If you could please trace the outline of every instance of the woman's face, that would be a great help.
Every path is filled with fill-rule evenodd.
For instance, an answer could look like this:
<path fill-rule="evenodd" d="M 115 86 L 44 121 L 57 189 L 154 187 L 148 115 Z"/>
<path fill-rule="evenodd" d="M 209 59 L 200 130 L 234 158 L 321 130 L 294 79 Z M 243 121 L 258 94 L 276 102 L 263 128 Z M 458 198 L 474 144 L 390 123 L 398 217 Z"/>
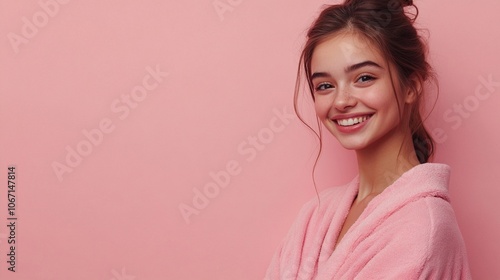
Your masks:
<path fill-rule="evenodd" d="M 362 150 L 382 141 L 389 141 L 401 143 L 398 139 L 403 135 L 399 128 L 400 120 L 397 101 L 394 94 L 394 90 L 400 88 L 397 79 L 393 74 L 394 88 L 392 84 L 389 67 L 391 67 L 391 73 L 396 73 L 395 69 L 390 66 L 379 52 L 371 43 L 352 33 L 342 33 L 331 38 L 317 46 L 313 53 L 311 64 L 312 81 L 314 92 L 316 113 L 329 131 L 337 138 L 341 145 L 347 149 Z"/>

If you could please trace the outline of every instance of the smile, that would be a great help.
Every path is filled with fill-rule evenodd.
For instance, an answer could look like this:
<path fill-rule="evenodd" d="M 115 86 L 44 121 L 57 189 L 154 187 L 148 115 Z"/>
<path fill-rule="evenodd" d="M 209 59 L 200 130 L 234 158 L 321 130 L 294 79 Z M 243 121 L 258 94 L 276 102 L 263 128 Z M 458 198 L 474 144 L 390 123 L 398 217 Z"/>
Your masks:
<path fill-rule="evenodd" d="M 371 116 L 369 115 L 365 115 L 367 116 L 362 116 L 353 118 L 339 119 L 335 120 L 336 123 L 341 126 L 351 126 L 356 125 L 360 123 L 364 122 L 370 118 Z"/>

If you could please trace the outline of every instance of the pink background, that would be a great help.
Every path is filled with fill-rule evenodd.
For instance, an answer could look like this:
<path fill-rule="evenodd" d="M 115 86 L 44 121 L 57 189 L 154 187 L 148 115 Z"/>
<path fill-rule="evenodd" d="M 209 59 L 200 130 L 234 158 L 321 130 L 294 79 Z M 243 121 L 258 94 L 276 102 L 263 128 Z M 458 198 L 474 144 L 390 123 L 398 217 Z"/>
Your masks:
<path fill-rule="evenodd" d="M 315 138 L 295 117 L 290 117 L 298 54 L 307 28 L 323 4 L 334 1 L 246 1 L 242 0 L 170 1 L 94 1 L 1 1 L 0 6 L 0 142 L 0 279 L 137 279 L 262 279 L 273 252 L 287 231 L 301 205 L 315 196 L 310 174 L 317 145 Z M 500 103 L 499 2 L 494 0 L 474 2 L 459 0 L 415 1 L 420 8 L 419 26 L 429 28 L 432 63 L 439 74 L 440 97 L 428 126 L 441 132 L 436 160 L 452 166 L 451 196 L 468 251 L 474 279 L 500 279 L 500 226 L 498 198 L 500 194 L 500 132 L 498 124 Z M 324 155 L 320 160 L 317 177 L 319 189 L 344 183 L 355 175 L 353 154 L 342 149 L 326 134 Z M 17 273 L 7 272 L 7 165 L 17 165 Z M 53 163 L 66 164 L 67 147 L 88 153 L 58 180 Z M 199 212 L 190 216 L 188 225 L 178 209 L 184 204 Z M 211 197 L 194 199 L 200 209 L 193 208 L 194 193 L 205 189 Z M 89 146 L 83 130 L 94 132 L 96 145 Z M 169 73 L 155 78 L 147 71 L 148 67 Z M 223 188 L 216 188 L 212 174 L 219 174 Z M 222 3 L 227 10 L 217 13 L 213 3 Z M 23 35 L 23 27 L 27 37 L 15 44 L 10 41 Z M 493 80 L 493 86 L 485 87 L 480 79 Z M 132 97 L 136 99 L 126 106 L 124 99 Z M 40 26 L 31 29 L 25 26 L 35 22 Z M 463 114 L 456 111 L 459 104 L 465 108 Z M 144 82 L 151 90 L 141 91 Z"/>

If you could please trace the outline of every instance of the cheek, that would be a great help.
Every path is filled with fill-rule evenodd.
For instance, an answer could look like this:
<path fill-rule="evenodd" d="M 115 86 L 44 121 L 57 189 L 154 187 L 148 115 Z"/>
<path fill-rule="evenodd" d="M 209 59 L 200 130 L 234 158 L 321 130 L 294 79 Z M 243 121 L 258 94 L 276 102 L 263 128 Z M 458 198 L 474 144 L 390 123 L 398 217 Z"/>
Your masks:
<path fill-rule="evenodd" d="M 397 115 L 399 111 L 398 108 L 398 102 L 395 95 L 391 93 L 392 94 L 388 95 L 383 99 L 378 101 L 379 103 L 379 107 L 384 109 L 386 111 L 394 115 L 395 114 Z"/>
<path fill-rule="evenodd" d="M 389 127 L 391 127 L 400 123 L 400 119 L 397 101 L 396 100 L 394 96 L 391 96 L 391 98 L 386 98 L 383 100 L 377 100 L 377 104 L 375 105 L 377 109 L 379 118 L 379 121 Z"/>
<path fill-rule="evenodd" d="M 367 106 L 373 108 L 377 110 L 392 111 L 394 108 L 397 112 L 398 105 L 395 97 L 391 90 L 384 88 L 375 90 L 369 92 L 364 95 L 363 99 L 363 103 Z"/>
<path fill-rule="evenodd" d="M 330 107 L 329 103 L 325 99 L 324 97 L 316 97 L 315 104 L 314 102 L 316 114 L 321 120 L 327 118 Z"/>

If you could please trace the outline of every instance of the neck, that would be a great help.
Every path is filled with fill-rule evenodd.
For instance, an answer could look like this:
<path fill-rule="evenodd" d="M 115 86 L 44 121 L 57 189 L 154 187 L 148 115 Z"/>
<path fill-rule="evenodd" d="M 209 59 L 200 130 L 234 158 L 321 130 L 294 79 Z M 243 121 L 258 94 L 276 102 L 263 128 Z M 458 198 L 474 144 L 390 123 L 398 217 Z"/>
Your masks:
<path fill-rule="evenodd" d="M 367 197 L 377 195 L 390 185 L 404 173 L 413 167 L 419 164 L 413 145 L 410 134 L 399 133 L 387 139 L 381 139 L 366 149 L 356 151 L 359 174 L 359 190 L 356 200 L 361 201 Z"/>

